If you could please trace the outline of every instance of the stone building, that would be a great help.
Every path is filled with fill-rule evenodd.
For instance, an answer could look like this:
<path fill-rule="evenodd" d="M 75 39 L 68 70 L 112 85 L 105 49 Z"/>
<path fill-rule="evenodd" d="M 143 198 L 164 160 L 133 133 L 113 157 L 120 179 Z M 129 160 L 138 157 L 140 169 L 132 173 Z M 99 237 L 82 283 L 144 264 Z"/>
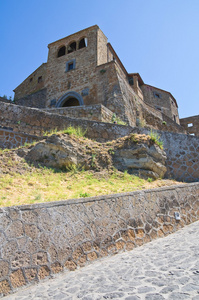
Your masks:
<path fill-rule="evenodd" d="M 177 102 L 170 92 L 145 84 L 141 77 L 138 73 L 128 73 L 111 45 L 99 27 L 95 25 L 47 45 L 49 49 L 47 63 L 44 63 L 25 79 L 14 91 L 16 104 L 44 109 L 51 108 L 97 105 L 101 104 L 117 115 L 120 119 L 132 126 L 137 126 L 142 123 L 148 125 L 152 125 L 156 121 L 156 128 L 160 128 L 162 123 L 166 121 L 176 128 L 176 124 L 180 127 Z"/>
<path fill-rule="evenodd" d="M 199 136 L 199 115 L 195 115 L 197 116 L 192 116 L 185 118 L 180 119 L 180 122 L 181 126 L 185 128 L 185 129 L 190 135 Z"/>

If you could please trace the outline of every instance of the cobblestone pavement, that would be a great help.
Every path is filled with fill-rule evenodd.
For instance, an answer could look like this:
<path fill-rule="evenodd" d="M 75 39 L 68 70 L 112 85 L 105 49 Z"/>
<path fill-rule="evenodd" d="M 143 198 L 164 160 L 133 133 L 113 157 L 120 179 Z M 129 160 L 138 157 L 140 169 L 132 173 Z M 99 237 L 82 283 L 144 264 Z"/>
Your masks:
<path fill-rule="evenodd" d="M 151 242 L 131 251 L 123 253 L 97 261 L 88 266 L 73 272 L 62 273 L 51 279 L 42 282 L 36 285 L 22 290 L 12 295 L 5 297 L 4 299 L 16 300 L 45 299 L 62 299 L 71 300 L 78 299 L 89 300 L 112 299 L 121 299 L 130 300 L 145 299 L 149 300 L 174 299 L 176 300 L 187 299 L 199 300 L 199 221 L 198 221 L 166 237 Z"/>

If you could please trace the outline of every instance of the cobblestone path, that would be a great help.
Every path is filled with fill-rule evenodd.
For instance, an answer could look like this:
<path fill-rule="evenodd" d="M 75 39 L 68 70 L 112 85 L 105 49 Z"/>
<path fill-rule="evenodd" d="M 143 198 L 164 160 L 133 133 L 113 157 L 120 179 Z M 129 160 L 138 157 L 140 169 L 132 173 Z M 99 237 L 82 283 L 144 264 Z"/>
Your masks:
<path fill-rule="evenodd" d="M 69 300 L 80 299 L 85 300 L 118 299 L 130 300 L 145 299 L 150 300 L 173 299 L 177 300 L 186 299 L 190 299 L 199 300 L 199 221 L 198 221 L 164 238 L 153 241 L 131 251 L 123 253 L 97 261 L 88 266 L 73 272 L 62 273 L 51 279 L 45 281 L 34 286 L 21 290 L 14 294 L 3 298 L 6 300 L 26 300 L 35 299 Z"/>

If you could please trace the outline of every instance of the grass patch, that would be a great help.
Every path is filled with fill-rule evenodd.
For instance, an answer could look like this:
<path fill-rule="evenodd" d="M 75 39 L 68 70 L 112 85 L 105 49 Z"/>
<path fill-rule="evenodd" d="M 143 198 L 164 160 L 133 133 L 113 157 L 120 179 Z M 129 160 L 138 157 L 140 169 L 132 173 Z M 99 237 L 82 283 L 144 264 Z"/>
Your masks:
<path fill-rule="evenodd" d="M 43 136 L 50 136 L 54 134 L 63 134 L 74 135 L 78 137 L 84 137 L 86 133 L 86 130 L 84 130 L 80 127 L 79 126 L 77 127 L 70 126 L 65 129 L 61 130 L 59 130 L 56 128 L 50 131 L 43 132 Z"/>
<path fill-rule="evenodd" d="M 25 174 L 20 174 L 16 173 L 12 175 L 8 174 L 4 174 L 0 179 L 0 188 L 1 192 L 0 201 L 0 206 L 4 207 L 9 206 L 13 206 L 25 204 L 30 204 L 42 202 L 54 201 L 93 196 L 127 192 L 147 188 L 151 188 L 164 185 L 164 181 L 155 181 L 145 180 L 133 175 L 128 174 L 126 170 L 125 173 L 114 171 L 111 174 L 107 172 L 103 173 L 97 173 L 90 171 L 69 170 L 67 171 L 57 171 L 52 168 L 39 168 Z"/>

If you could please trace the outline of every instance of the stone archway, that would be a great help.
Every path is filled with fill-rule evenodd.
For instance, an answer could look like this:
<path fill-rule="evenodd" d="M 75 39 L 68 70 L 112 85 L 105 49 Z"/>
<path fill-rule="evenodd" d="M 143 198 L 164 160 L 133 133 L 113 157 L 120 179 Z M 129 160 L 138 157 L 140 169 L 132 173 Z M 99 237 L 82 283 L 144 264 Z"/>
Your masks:
<path fill-rule="evenodd" d="M 84 105 L 83 99 L 80 94 L 79 94 L 76 92 L 68 92 L 62 96 L 58 101 L 56 105 L 56 107 L 67 107 L 76 106 L 80 106 Z"/>

